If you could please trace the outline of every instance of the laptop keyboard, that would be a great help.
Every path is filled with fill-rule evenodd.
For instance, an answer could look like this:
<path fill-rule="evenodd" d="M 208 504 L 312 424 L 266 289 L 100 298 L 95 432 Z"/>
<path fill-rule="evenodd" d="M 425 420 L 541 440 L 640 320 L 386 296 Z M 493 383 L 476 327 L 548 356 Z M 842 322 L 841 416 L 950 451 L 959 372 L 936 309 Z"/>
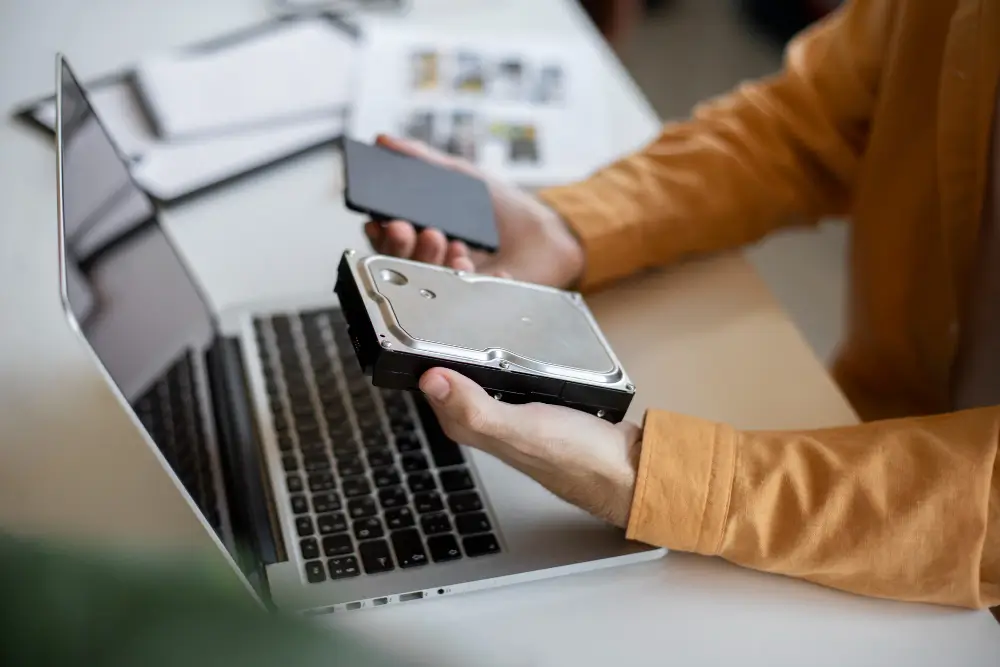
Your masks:
<path fill-rule="evenodd" d="M 328 310 L 258 319 L 255 324 L 273 422 L 284 468 L 289 507 L 295 518 L 295 527 L 306 580 L 312 583 L 387 572 L 497 553 L 501 550 L 492 523 L 460 448 L 444 434 L 429 407 L 415 394 L 374 388 L 358 366 L 341 311 Z"/>
<path fill-rule="evenodd" d="M 164 376 L 155 383 L 135 402 L 134 409 L 153 440 L 210 524 L 218 534 L 221 524 L 209 453 L 195 385 L 193 352 L 188 351 L 172 364 Z"/>

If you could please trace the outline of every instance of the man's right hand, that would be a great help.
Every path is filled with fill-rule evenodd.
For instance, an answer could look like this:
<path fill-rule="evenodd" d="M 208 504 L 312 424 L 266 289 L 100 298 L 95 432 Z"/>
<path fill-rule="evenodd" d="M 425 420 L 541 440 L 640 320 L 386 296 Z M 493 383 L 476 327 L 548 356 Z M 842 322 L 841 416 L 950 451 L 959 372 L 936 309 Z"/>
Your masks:
<path fill-rule="evenodd" d="M 531 195 L 511 185 L 488 177 L 467 161 L 442 153 L 419 142 L 381 136 L 377 143 L 393 150 L 481 178 L 487 183 L 493 201 L 501 248 L 495 255 L 471 250 L 461 241 L 449 241 L 437 229 L 426 229 L 419 233 L 407 222 L 393 221 L 387 223 L 367 222 L 365 231 L 374 249 L 379 253 L 447 266 L 455 269 L 510 277 L 520 280 L 564 288 L 576 281 L 582 275 L 584 258 L 582 247 L 559 216 Z"/>

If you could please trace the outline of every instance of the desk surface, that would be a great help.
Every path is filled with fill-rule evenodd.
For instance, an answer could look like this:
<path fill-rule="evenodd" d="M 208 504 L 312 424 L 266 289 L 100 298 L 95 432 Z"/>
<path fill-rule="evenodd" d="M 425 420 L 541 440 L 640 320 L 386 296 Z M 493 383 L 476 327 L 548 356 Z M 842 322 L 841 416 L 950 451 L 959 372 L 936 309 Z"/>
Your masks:
<path fill-rule="evenodd" d="M 742 570 L 717 560 L 672 553 L 662 561 L 427 602 L 328 618 L 405 654 L 425 656 L 427 664 L 567 665 L 743 663 L 750 654 L 769 665 L 996 665 L 1000 635 L 988 614 L 867 600 L 799 582 Z M 0 523 L 22 530 L 173 543 L 198 540 L 176 519 L 184 509 L 63 318 L 57 296 L 54 159 L 51 143 L 4 118 L 0 131 L 0 284 L 4 325 L 0 330 Z M 591 299 L 591 306 L 640 389 L 634 411 L 653 405 L 728 421 L 743 427 L 802 427 L 851 422 L 855 417 L 819 363 L 752 269 L 736 254 L 644 276 Z M 337 255 L 346 246 L 364 247 L 358 218 L 340 207 L 337 155 L 329 149 L 168 212 L 164 218 L 218 307 L 330 289 Z M 265 17 L 265 0 L 177 0 L 157 3 L 108 0 L 20 0 L 0 6 L 0 109 L 53 89 L 53 52 L 64 50 L 84 78 L 115 69 L 150 51 L 217 34 Z M 576 9 L 565 0 L 414 0 L 412 19 L 468 31 L 555 32 L 585 35 L 601 53 L 616 144 L 624 152 L 655 133 L 657 121 L 637 89 Z"/>

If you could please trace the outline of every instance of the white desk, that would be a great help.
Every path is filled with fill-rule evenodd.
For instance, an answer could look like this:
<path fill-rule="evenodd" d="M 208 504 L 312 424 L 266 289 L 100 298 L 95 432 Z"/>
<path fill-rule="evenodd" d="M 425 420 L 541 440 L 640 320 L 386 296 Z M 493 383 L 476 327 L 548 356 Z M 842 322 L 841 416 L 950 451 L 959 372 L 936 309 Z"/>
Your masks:
<path fill-rule="evenodd" d="M 401 652 L 423 656 L 428 664 L 569 665 L 720 664 L 817 665 L 997 665 L 1000 633 L 990 615 L 866 600 L 798 582 L 745 571 L 715 560 L 672 554 L 660 562 L 433 601 L 328 618 Z M 22 530 L 180 544 L 197 539 L 172 522 L 182 510 L 78 341 L 67 328 L 57 300 L 53 150 L 48 142 L 5 119 L 0 131 L 0 313 L 0 524 Z M 735 255 L 639 279 L 590 301 L 599 320 L 640 388 L 637 410 L 649 404 L 726 420 L 745 427 L 817 426 L 850 421 L 854 416 L 790 322 L 743 260 Z M 218 307 L 297 292 L 316 292 L 331 288 L 336 256 L 347 245 L 363 246 L 358 219 L 340 207 L 336 155 L 327 150 L 171 212 L 165 218 Z M 150 51 L 210 36 L 263 18 L 265 0 L 9 0 L 0 4 L 0 109 L 53 88 L 53 52 L 63 49 L 84 78 L 117 68 Z M 416 0 L 412 18 L 474 31 L 592 32 L 576 9 L 562 0 Z M 639 144 L 655 131 L 655 117 L 617 62 L 594 40 L 606 59 L 606 88 L 622 151 Z M 112 507 L 118 521 L 106 521 Z"/>

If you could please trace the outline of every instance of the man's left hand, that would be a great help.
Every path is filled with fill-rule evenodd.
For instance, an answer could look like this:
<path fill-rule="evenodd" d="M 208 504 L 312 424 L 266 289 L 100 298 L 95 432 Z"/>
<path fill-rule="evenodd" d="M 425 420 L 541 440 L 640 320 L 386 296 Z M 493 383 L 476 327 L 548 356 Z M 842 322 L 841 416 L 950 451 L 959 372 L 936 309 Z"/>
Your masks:
<path fill-rule="evenodd" d="M 437 416 L 446 434 L 454 440 L 487 452 L 534 479 L 556 495 L 598 517 L 620 527 L 627 524 L 637 472 L 641 442 L 641 429 L 630 423 L 611 424 L 594 416 L 573 409 L 542 404 L 510 405 L 494 399 L 474 382 L 455 372 L 439 368 L 428 371 L 421 379 L 420 387 Z"/>

